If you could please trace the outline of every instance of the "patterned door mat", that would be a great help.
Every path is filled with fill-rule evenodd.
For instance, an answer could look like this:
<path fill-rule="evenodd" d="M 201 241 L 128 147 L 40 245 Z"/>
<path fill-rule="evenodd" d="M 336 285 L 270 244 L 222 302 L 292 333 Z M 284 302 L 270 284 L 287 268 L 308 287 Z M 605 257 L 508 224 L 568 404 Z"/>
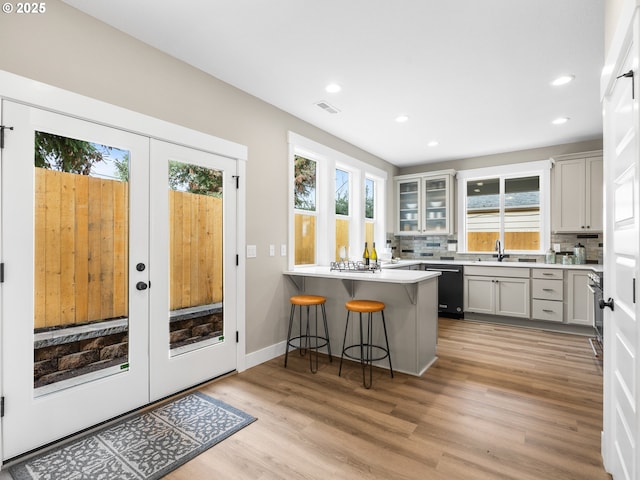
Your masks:
<path fill-rule="evenodd" d="M 256 420 L 252 416 L 199 392 L 195 392 L 148 411 L 136 415 L 58 448 L 47 452 L 11 467 L 10 472 L 15 480 L 87 480 L 92 479 L 147 480 L 158 479 Z"/>

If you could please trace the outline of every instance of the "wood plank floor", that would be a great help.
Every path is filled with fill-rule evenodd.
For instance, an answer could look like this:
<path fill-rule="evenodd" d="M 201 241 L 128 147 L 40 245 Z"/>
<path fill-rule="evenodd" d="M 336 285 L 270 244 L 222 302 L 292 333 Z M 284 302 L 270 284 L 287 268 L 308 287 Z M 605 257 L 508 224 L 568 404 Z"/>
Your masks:
<path fill-rule="evenodd" d="M 376 369 L 372 390 L 362 388 L 360 367 L 352 362 L 343 369 L 343 377 L 337 376 L 339 361 L 322 358 L 318 374 L 308 372 L 308 359 L 292 355 L 285 370 L 282 357 L 202 387 L 202 391 L 256 416 L 259 420 L 165 477 L 174 480 L 221 478 L 248 479 L 430 479 L 596 480 L 612 478 L 603 470 L 600 453 L 600 434 L 602 427 L 602 366 L 594 357 L 586 337 L 468 321 L 441 319 L 439 323 L 438 361 L 420 378 L 398 373 L 392 380 L 386 370 Z"/>

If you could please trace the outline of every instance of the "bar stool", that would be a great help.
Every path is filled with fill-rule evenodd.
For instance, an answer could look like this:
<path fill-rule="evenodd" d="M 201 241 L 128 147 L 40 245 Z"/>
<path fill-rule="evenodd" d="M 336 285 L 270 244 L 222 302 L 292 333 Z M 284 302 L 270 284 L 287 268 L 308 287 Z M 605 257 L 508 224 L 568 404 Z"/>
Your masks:
<path fill-rule="evenodd" d="M 307 349 L 311 350 L 315 350 L 315 369 L 314 367 L 311 352 L 309 355 L 310 368 L 312 373 L 316 373 L 318 368 L 318 349 L 326 346 L 328 351 L 329 361 L 332 362 L 330 342 L 325 308 L 326 298 L 322 296 L 312 295 L 295 295 L 290 298 L 291 307 L 284 366 L 287 367 L 289 347 L 298 348 L 302 357 L 305 354 Z M 291 337 L 296 305 L 299 307 L 299 336 Z M 318 334 L 318 306 L 321 307 L 324 329 L 324 336 Z M 310 332 L 310 307 L 315 305 L 315 333 Z M 302 324 L 302 313 L 303 307 L 306 307 L 306 326 L 304 332 Z"/>
<path fill-rule="evenodd" d="M 346 302 L 347 315 L 339 373 L 341 375 L 342 364 L 344 356 L 354 360 L 360 361 L 362 366 L 363 380 L 363 386 L 368 389 L 372 387 L 372 374 L 373 362 L 388 358 L 391 377 L 393 378 L 393 371 L 391 361 L 384 311 L 385 305 L 383 302 L 368 300 L 353 300 Z M 359 328 L 360 334 L 360 342 L 352 345 L 346 345 L 346 340 L 351 312 L 358 313 L 360 322 Z M 375 312 L 380 312 L 384 331 L 385 347 L 372 344 L 373 316 Z M 367 330 L 366 341 L 363 333 L 363 321 L 362 316 L 363 312 L 368 314 L 367 323 Z M 369 367 L 369 381 L 367 385 L 365 372 L 367 364 Z M 348 352 L 354 349 L 360 349 L 359 356 Z M 380 356 L 373 357 L 374 349 Z"/>

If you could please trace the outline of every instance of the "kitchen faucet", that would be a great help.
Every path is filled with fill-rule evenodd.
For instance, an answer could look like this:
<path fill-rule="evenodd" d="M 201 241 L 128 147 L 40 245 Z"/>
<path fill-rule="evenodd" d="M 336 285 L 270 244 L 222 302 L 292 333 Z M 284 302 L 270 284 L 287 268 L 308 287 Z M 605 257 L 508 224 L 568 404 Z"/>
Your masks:
<path fill-rule="evenodd" d="M 504 251 L 501 244 L 500 239 L 496 240 L 495 249 L 496 252 L 498 252 L 497 257 L 497 259 L 500 263 L 505 258 Z"/>

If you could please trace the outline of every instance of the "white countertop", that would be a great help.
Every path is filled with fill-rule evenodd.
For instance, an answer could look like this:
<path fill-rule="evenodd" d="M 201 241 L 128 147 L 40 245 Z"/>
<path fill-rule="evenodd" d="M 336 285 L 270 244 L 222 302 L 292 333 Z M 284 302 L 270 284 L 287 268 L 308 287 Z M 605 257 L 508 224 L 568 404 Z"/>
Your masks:
<path fill-rule="evenodd" d="M 314 277 L 358 281 L 362 281 L 405 284 L 414 284 L 440 276 L 440 272 L 413 270 L 406 270 L 384 269 L 372 273 L 368 272 L 331 271 L 329 266 L 313 266 L 309 267 L 300 267 L 282 272 L 286 275 L 293 276 Z M 401 264 L 393 264 L 396 265 L 401 266 Z"/>
<path fill-rule="evenodd" d="M 562 269 L 583 270 L 587 270 L 599 272 L 603 271 L 603 264 L 582 264 L 578 265 L 548 264 L 540 262 L 529 262 L 507 261 L 500 262 L 496 261 L 450 260 L 430 259 L 426 258 L 419 260 L 401 260 L 397 263 L 382 263 L 383 270 L 400 268 L 412 265 L 429 264 L 452 265 L 499 267 L 539 268 Z"/>

